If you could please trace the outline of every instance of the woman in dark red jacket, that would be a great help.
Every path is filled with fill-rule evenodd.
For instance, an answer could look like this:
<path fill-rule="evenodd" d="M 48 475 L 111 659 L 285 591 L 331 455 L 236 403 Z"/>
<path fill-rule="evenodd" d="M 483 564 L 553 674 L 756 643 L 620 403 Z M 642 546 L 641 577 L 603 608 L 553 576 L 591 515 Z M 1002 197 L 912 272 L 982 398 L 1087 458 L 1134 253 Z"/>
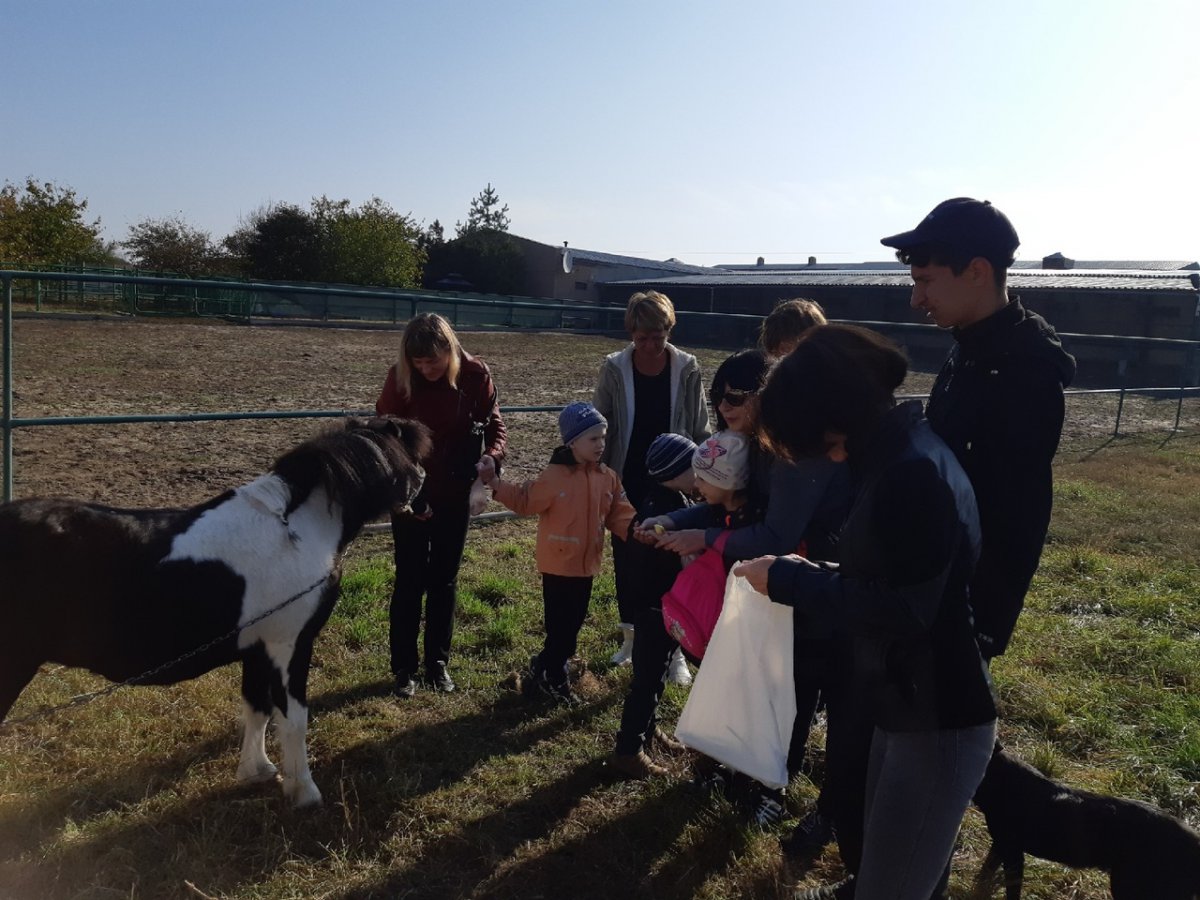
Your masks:
<path fill-rule="evenodd" d="M 417 420 L 430 427 L 434 449 L 425 463 L 426 480 L 410 511 L 392 516 L 396 573 L 390 610 L 390 654 L 396 695 L 406 698 L 414 695 L 423 595 L 426 599 L 424 652 L 427 681 L 434 689 L 448 693 L 456 688 L 447 670 L 453 629 L 457 581 L 469 520 L 469 493 L 476 474 L 475 465 L 485 454 L 494 458 L 498 470 L 506 447 L 506 430 L 500 414 L 497 396 L 487 365 L 463 351 L 450 324 L 442 316 L 432 313 L 415 316 L 404 329 L 399 361 L 390 368 L 376 407 L 377 413 Z"/>

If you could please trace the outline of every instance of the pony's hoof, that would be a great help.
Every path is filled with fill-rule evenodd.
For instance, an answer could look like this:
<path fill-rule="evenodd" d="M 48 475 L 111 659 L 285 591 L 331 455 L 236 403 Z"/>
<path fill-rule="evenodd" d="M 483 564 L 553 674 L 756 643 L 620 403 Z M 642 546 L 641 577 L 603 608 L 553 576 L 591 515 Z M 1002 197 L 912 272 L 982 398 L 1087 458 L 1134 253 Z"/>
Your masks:
<path fill-rule="evenodd" d="M 277 777 L 278 772 L 277 767 L 269 762 L 251 769 L 241 770 L 240 768 L 237 774 L 237 779 L 239 783 L 247 785 L 261 784 L 272 781 Z"/>
<path fill-rule="evenodd" d="M 290 800 L 294 808 L 317 807 L 323 803 L 321 792 L 311 780 L 306 783 L 296 782 L 289 784 L 285 779 L 284 786 L 284 793 L 286 798 Z"/>

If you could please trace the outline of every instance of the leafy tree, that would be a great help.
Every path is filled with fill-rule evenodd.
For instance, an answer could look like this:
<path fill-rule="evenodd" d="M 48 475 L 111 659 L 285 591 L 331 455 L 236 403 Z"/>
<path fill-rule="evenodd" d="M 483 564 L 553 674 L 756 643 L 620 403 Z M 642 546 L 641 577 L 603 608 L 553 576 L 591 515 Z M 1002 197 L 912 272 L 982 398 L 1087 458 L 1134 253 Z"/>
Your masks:
<path fill-rule="evenodd" d="M 288 203 L 261 209 L 223 242 L 229 254 L 238 260 L 245 275 L 266 280 L 317 281 L 351 284 L 418 287 L 426 254 L 419 244 L 421 229 L 410 216 L 399 214 L 377 196 L 353 209 L 348 200 L 332 200 L 324 196 L 313 199 L 310 212 Z"/>
<path fill-rule="evenodd" d="M 129 250 L 136 265 L 146 269 L 184 274 L 192 277 L 220 270 L 218 250 L 208 232 L 192 227 L 179 216 L 159 219 L 147 219 L 132 226 L 122 246 Z"/>
<path fill-rule="evenodd" d="M 294 204 L 280 204 L 260 208 L 236 231 L 224 239 L 223 245 L 247 276 L 264 280 L 318 281 L 323 270 L 323 241 L 320 227 L 312 215 Z"/>
<path fill-rule="evenodd" d="M 0 192 L 0 261 L 18 265 L 104 265 L 114 263 L 113 246 L 102 239 L 100 220 L 86 221 L 87 200 L 79 198 L 73 189 L 28 177 L 23 188 L 6 181 Z"/>
<path fill-rule="evenodd" d="M 313 201 L 312 214 L 322 236 L 324 266 L 322 280 L 352 284 L 409 287 L 419 286 L 426 255 L 420 245 L 421 231 L 412 217 L 397 213 L 378 196 L 352 210 L 348 200 L 333 201 L 323 196 Z"/>
<path fill-rule="evenodd" d="M 489 182 L 484 190 L 472 200 L 466 223 L 456 223 L 456 237 L 460 238 L 481 231 L 507 232 L 510 224 L 507 204 L 500 206 L 499 196 Z"/>

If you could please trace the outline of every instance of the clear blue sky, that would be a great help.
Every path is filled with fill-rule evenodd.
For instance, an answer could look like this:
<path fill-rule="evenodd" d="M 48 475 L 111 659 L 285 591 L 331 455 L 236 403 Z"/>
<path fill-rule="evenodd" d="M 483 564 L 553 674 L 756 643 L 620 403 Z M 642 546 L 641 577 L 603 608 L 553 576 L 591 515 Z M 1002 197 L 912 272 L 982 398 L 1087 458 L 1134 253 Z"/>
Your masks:
<path fill-rule="evenodd" d="M 877 238 L 912 227 L 937 201 L 960 194 L 989 199 L 1010 215 L 1022 237 L 1021 257 L 1200 259 L 1200 4 L 1193 0 L 1052 0 L 979 3 L 960 0 L 808 2 L 606 0 L 598 3 L 363 0 L 316 2 L 265 0 L 0 0 L 0 179 L 20 183 L 29 175 L 76 189 L 114 241 L 140 220 L 178 215 L 219 240 L 264 203 L 307 203 L 320 194 L 358 204 L 375 195 L 423 222 L 439 219 L 450 233 L 488 181 L 509 206 L 512 232 L 549 243 L 699 263 L 818 260 L 832 262 L 888 258 Z"/>

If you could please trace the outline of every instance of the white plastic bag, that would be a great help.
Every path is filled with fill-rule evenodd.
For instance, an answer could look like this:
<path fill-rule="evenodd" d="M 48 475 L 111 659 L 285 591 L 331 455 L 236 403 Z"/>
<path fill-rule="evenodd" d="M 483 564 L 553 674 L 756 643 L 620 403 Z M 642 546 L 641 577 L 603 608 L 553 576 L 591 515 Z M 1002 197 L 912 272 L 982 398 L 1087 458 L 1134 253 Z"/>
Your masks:
<path fill-rule="evenodd" d="M 478 474 L 471 487 L 469 495 L 469 512 L 472 517 L 480 515 L 486 507 L 489 500 L 488 491 Z"/>
<path fill-rule="evenodd" d="M 773 789 L 787 787 L 786 760 L 796 712 L 793 672 L 793 610 L 788 606 L 774 603 L 754 590 L 745 578 L 731 575 L 727 578 L 724 605 L 676 729 L 678 740 Z"/>

